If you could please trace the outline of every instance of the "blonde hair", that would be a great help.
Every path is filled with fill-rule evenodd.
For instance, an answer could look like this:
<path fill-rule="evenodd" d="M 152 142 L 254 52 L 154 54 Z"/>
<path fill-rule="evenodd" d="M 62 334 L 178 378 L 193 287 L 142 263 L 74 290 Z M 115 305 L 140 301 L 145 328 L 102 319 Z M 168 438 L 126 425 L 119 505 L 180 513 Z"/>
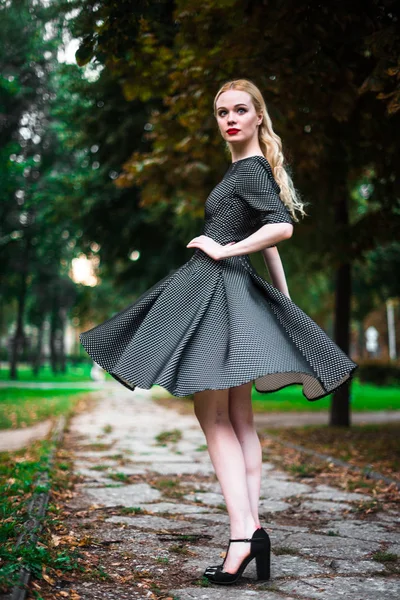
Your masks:
<path fill-rule="evenodd" d="M 301 201 L 299 193 L 295 188 L 291 177 L 284 166 L 286 162 L 283 154 L 281 138 L 273 131 L 272 122 L 270 117 L 263 97 L 258 87 L 250 81 L 246 79 L 238 79 L 227 82 L 220 88 L 215 97 L 214 102 L 214 116 L 217 116 L 216 104 L 219 97 L 225 91 L 234 89 L 247 92 L 251 97 L 256 113 L 258 114 L 262 113 L 263 119 L 258 129 L 258 140 L 263 154 L 270 164 L 274 177 L 281 190 L 280 197 L 290 212 L 296 222 L 300 221 L 294 211 L 298 210 L 303 216 L 308 214 L 304 211 L 304 206 L 309 204 Z M 229 148 L 228 141 L 225 145 Z"/>

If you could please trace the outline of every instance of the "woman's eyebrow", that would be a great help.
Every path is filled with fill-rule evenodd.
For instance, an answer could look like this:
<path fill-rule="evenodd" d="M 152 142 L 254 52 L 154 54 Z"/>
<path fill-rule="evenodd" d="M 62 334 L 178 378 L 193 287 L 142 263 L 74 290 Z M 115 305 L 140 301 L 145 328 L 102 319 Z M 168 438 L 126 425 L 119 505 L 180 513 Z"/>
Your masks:
<path fill-rule="evenodd" d="M 244 103 L 238 103 L 240 104 L 235 104 L 234 107 L 240 106 L 242 105 L 247 107 L 248 106 Z M 221 106 L 216 109 L 219 110 L 222 108 L 226 108 L 222 106 Z"/>

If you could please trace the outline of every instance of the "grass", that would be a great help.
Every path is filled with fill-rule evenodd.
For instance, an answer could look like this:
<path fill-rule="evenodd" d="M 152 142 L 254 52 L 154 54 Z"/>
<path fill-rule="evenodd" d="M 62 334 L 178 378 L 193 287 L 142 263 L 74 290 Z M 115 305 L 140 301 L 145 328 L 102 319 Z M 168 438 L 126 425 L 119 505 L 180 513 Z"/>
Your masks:
<path fill-rule="evenodd" d="M 165 497 L 170 498 L 180 499 L 188 493 L 188 490 L 181 487 L 182 480 L 178 477 L 174 478 L 159 478 L 153 482 L 152 486 L 160 491 Z"/>
<path fill-rule="evenodd" d="M 93 381 L 90 376 L 90 372 L 92 367 L 92 363 L 81 363 L 74 366 L 67 362 L 66 372 L 54 374 L 50 366 L 46 364 L 42 366 L 37 376 L 34 375 L 31 368 L 26 365 L 22 365 L 18 366 L 18 381 L 57 382 Z M 0 371 L 0 381 L 9 381 L 9 368 L 2 368 Z M 112 377 L 107 374 L 110 378 Z"/>
<path fill-rule="evenodd" d="M 373 554 L 372 558 L 376 561 L 381 562 L 396 562 L 399 558 L 397 554 L 384 551 L 377 551 L 377 552 Z"/>
<path fill-rule="evenodd" d="M 304 478 L 308 477 L 312 478 L 319 472 L 323 471 L 323 466 L 321 465 L 318 466 L 314 464 L 308 464 L 301 463 L 297 464 L 290 465 L 288 469 L 293 475 L 297 477 Z"/>
<path fill-rule="evenodd" d="M 252 403 L 254 412 L 329 412 L 332 394 L 315 401 L 310 401 L 302 394 L 302 385 L 290 385 L 276 392 L 264 393 L 257 392 L 253 384 L 252 395 Z M 360 383 L 356 377 L 352 382 L 350 387 L 351 401 L 351 409 L 357 412 L 391 410 L 400 410 L 400 386 L 381 386 L 365 383 Z M 189 396 L 180 398 L 172 396 L 165 390 L 159 386 L 154 386 L 154 399 L 162 405 L 171 406 L 180 412 L 192 414 L 193 410 L 193 399 Z"/>
<path fill-rule="evenodd" d="M 34 444 L 28 449 L 12 453 L 0 453 L 0 494 L 1 498 L 0 513 L 0 593 L 7 593 L 16 581 L 21 567 L 26 566 L 36 578 L 42 578 L 45 569 L 49 567 L 63 571 L 70 571 L 78 566 L 76 553 L 51 549 L 45 542 L 44 538 L 34 544 L 27 536 L 17 549 L 16 542 L 23 529 L 23 525 L 28 519 L 28 504 L 33 492 L 41 489 L 36 485 L 37 473 L 46 471 L 48 467 L 48 461 L 53 442 L 45 440 Z M 70 479 L 69 472 L 70 465 L 66 470 L 64 462 L 56 462 L 51 478 L 51 484 L 58 492 L 67 486 Z M 51 504 L 43 522 L 45 532 L 48 523 L 54 518 L 54 511 Z"/>
<path fill-rule="evenodd" d="M 25 427 L 32 425 L 51 417 L 69 413 L 75 405 L 83 391 L 86 394 L 93 393 L 83 389 L 41 389 L 13 388 L 0 388 L 0 429 L 11 429 Z"/>
<path fill-rule="evenodd" d="M 359 425 L 348 428 L 321 426 L 308 426 L 292 428 L 284 428 L 265 430 L 278 437 L 283 441 L 287 441 L 345 461 L 362 468 L 369 468 L 395 479 L 399 477 L 400 463 L 400 423 Z M 306 475 L 305 471 L 313 468 L 308 459 L 301 475 Z M 297 468 L 301 472 L 301 466 L 291 464 L 292 472 Z"/>
<path fill-rule="evenodd" d="M 123 507 L 119 510 L 122 515 L 139 514 L 145 514 L 146 512 L 145 510 L 140 507 Z"/>
<path fill-rule="evenodd" d="M 107 474 L 107 477 L 116 481 L 119 481 L 125 483 L 129 481 L 129 475 L 126 474 L 121 472 L 117 472 L 115 473 L 111 473 Z"/>
<path fill-rule="evenodd" d="M 164 431 L 154 437 L 157 441 L 157 445 L 166 446 L 167 443 L 175 443 L 179 442 L 182 438 L 182 432 L 178 429 L 174 429 L 169 431 Z"/>
<path fill-rule="evenodd" d="M 275 392 L 262 394 L 253 388 L 252 396 L 253 402 L 253 408 L 255 412 L 274 412 L 272 411 L 283 412 L 324 411 L 329 410 L 332 394 L 326 397 L 313 402 L 309 401 L 303 396 L 300 385 L 292 385 Z M 361 384 L 356 378 L 351 385 L 351 407 L 353 411 L 370 411 L 393 410 L 400 410 L 400 387 L 379 386 L 365 383 Z"/>
<path fill-rule="evenodd" d="M 297 555 L 298 553 L 298 551 L 289 547 L 283 546 L 279 547 L 277 547 L 273 549 L 273 553 L 278 556 L 279 555 Z"/>

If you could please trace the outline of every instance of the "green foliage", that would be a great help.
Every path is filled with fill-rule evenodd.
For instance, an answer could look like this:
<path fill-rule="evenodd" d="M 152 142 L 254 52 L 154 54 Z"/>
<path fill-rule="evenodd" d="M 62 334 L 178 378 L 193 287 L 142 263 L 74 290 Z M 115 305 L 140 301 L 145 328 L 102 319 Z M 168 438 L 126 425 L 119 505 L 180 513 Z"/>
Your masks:
<path fill-rule="evenodd" d="M 65 415 L 69 414 L 82 396 L 82 392 L 91 394 L 84 389 L 35 389 L 11 388 L 0 388 L 0 430 L 5 429 L 11 429 L 30 426 L 46 419 L 64 414 Z"/>
<path fill-rule="evenodd" d="M 390 363 L 385 363 L 380 360 L 372 359 L 367 361 L 362 361 L 359 366 L 358 372 L 359 378 L 362 383 L 367 382 L 379 386 L 400 386 L 400 364 Z"/>
<path fill-rule="evenodd" d="M 115 473 L 108 473 L 107 476 L 108 477 L 116 481 L 120 481 L 125 483 L 129 481 L 129 475 L 126 474 L 121 472 L 117 472 Z"/>
<path fill-rule="evenodd" d="M 170 431 L 164 431 L 159 434 L 155 436 L 158 445 L 166 445 L 169 443 L 175 443 L 179 442 L 182 438 L 182 432 L 178 429 L 174 429 Z"/>
<path fill-rule="evenodd" d="M 294 385 L 276 392 L 266 393 L 257 392 L 254 388 L 252 395 L 252 400 L 253 408 L 255 412 L 275 411 L 280 412 L 306 412 L 311 411 L 324 412 L 328 410 L 331 395 L 316 401 L 309 401 L 303 396 L 300 385 Z M 400 392 L 398 386 L 386 386 L 361 383 L 356 379 L 352 382 L 351 393 L 351 406 L 353 411 L 361 411 L 400 410 Z"/>
<path fill-rule="evenodd" d="M 93 382 L 90 373 L 93 362 L 82 362 L 74 365 L 72 361 L 67 363 L 65 372 L 54 374 L 50 365 L 46 364 L 41 367 L 40 371 L 36 374 L 33 372 L 31 368 L 24 364 L 20 365 L 18 375 L 19 381 L 40 382 L 66 382 L 83 382 L 83 389 L 86 382 Z M 10 370 L 4 368 L 0 370 L 0 381 L 8 381 L 10 378 Z"/>
<path fill-rule="evenodd" d="M 142 514 L 146 511 L 140 507 L 122 507 L 120 510 L 121 514 L 125 515 L 136 514 Z"/>
<path fill-rule="evenodd" d="M 273 549 L 273 553 L 277 556 L 284 555 L 296 555 L 299 553 L 296 550 L 289 547 L 283 546 L 279 546 L 281 547 L 276 547 Z"/>
<path fill-rule="evenodd" d="M 23 544 L 16 548 L 17 540 L 22 533 L 24 525 L 29 517 L 28 508 L 33 492 L 47 491 L 47 487 L 37 485 L 37 474 L 48 471 L 48 461 L 53 442 L 45 441 L 32 445 L 29 449 L 13 453 L 0 453 L 0 494 L 2 499 L 0 507 L 0 592 L 6 592 L 16 583 L 19 572 L 22 567 L 29 569 L 35 577 L 41 578 L 45 567 L 49 567 L 66 572 L 77 568 L 79 555 L 78 551 L 73 549 L 68 552 L 48 548 L 44 543 L 36 543 L 26 536 Z M 64 485 L 62 481 L 57 482 L 55 475 L 52 479 L 52 485 L 59 488 Z M 41 521 L 44 525 L 52 519 L 50 512 Z"/>
<path fill-rule="evenodd" d="M 397 554 L 384 551 L 377 551 L 372 556 L 373 560 L 380 562 L 397 562 L 399 558 Z"/>

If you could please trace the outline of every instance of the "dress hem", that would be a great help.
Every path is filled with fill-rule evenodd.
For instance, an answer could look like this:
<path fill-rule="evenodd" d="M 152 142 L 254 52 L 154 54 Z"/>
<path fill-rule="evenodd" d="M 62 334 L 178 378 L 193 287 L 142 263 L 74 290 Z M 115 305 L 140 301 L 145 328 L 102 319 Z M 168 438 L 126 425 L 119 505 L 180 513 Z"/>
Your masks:
<path fill-rule="evenodd" d="M 273 375 L 274 373 L 264 373 L 255 376 L 234 386 L 231 384 L 221 387 L 215 388 L 210 387 L 192 391 L 184 394 L 179 394 L 175 389 L 175 393 L 169 390 L 166 386 L 161 383 L 155 382 L 148 387 L 143 387 L 138 384 L 131 385 L 115 373 L 109 372 L 111 376 L 128 389 L 133 392 L 137 386 L 143 389 L 150 390 L 154 384 L 164 388 L 172 395 L 176 397 L 184 397 L 189 396 L 197 392 L 211 390 L 219 390 L 228 389 L 232 387 L 237 387 L 246 383 L 252 382 L 256 379 L 269 375 Z M 322 395 L 312 398 L 308 398 L 304 392 L 304 385 L 300 382 L 292 382 L 272 390 L 260 390 L 255 386 L 256 391 L 263 394 L 272 393 L 283 389 L 292 385 L 300 385 L 302 388 L 302 394 L 308 402 L 313 402 L 332 394 L 346 384 L 350 383 L 354 378 L 355 371 L 360 367 L 356 363 L 353 368 L 348 372 L 349 376 L 347 379 L 329 391 L 324 392 Z M 324 387 L 318 377 L 314 378 Z M 277 373 L 286 373 L 278 371 Z M 294 371 L 299 373 L 301 371 Z"/>

